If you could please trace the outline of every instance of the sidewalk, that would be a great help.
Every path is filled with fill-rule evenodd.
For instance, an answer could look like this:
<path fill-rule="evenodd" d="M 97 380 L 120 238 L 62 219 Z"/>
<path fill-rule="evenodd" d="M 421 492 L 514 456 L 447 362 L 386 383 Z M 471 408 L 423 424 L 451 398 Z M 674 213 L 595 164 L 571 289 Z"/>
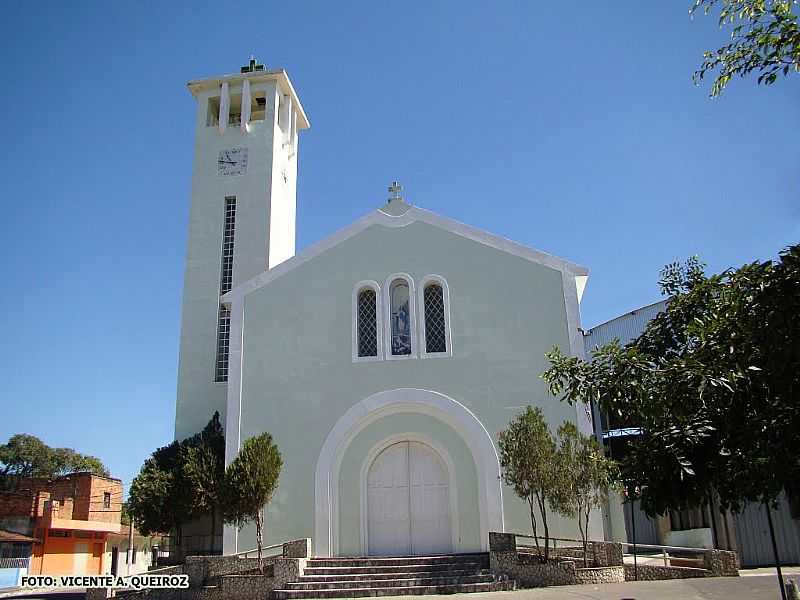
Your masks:
<path fill-rule="evenodd" d="M 455 594 L 448 597 L 452 599 L 457 597 L 461 600 L 762 600 L 781 600 L 776 577 L 764 575 L 763 576 L 712 578 L 619 583 L 615 584 L 562 586 L 505 592 Z M 441 600 L 442 596 L 413 596 L 419 600 Z"/>

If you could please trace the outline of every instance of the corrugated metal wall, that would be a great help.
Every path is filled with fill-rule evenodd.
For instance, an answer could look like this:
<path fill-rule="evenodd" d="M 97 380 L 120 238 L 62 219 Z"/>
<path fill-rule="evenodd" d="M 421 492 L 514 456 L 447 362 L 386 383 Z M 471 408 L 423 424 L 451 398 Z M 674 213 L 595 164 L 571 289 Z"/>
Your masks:
<path fill-rule="evenodd" d="M 625 522 L 627 541 L 631 543 L 635 542 L 639 544 L 659 544 L 655 520 L 650 518 L 641 510 L 639 502 L 636 502 L 635 508 L 631 503 L 624 503 L 623 507 Z M 633 529 L 631 519 L 631 514 L 635 515 L 635 541 L 633 535 Z"/>
<path fill-rule="evenodd" d="M 667 300 L 663 300 L 630 312 L 592 328 L 584 338 L 587 357 L 596 346 L 601 346 L 617 338 L 623 345 L 639 336 L 649 321 L 665 309 Z"/>
<path fill-rule="evenodd" d="M 737 543 L 742 565 L 747 567 L 766 566 L 774 566 L 774 555 L 771 543 L 767 518 L 763 505 L 749 504 L 740 514 L 734 516 Z M 780 561 L 784 564 L 800 564 L 800 521 L 792 519 L 786 497 L 782 496 L 780 500 L 779 510 L 772 510 L 772 518 L 775 531 Z"/>

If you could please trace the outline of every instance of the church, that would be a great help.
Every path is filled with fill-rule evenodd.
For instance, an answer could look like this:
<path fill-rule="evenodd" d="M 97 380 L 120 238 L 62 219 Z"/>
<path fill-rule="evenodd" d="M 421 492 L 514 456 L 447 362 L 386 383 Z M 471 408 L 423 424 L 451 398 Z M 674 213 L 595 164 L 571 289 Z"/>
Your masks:
<path fill-rule="evenodd" d="M 266 431 L 272 434 L 284 458 L 278 489 L 265 512 L 265 545 L 310 536 L 315 556 L 419 555 L 486 551 L 489 531 L 531 532 L 528 505 L 502 483 L 497 444 L 498 434 L 527 404 L 540 407 L 553 430 L 567 419 L 589 433 L 593 426 L 584 407 L 572 407 L 551 397 L 539 375 L 548 367 L 544 354 L 555 345 L 577 357 L 584 354 L 579 305 L 588 274 L 586 268 L 423 209 L 424 198 L 407 201 L 396 182 L 363 218 L 295 254 L 296 182 L 300 134 L 311 124 L 285 70 L 270 70 L 252 61 L 238 73 L 192 81 L 187 85 L 197 104 L 191 203 L 183 298 L 175 435 L 177 440 L 199 431 L 217 410 L 224 419 L 227 465 L 245 440 Z M 255 548 L 255 529 L 224 526 L 223 553 L 228 554 Z M 555 537 L 576 538 L 577 522 L 552 515 L 550 530 Z M 589 539 L 603 539 L 602 521 L 599 514 L 592 517 Z"/>

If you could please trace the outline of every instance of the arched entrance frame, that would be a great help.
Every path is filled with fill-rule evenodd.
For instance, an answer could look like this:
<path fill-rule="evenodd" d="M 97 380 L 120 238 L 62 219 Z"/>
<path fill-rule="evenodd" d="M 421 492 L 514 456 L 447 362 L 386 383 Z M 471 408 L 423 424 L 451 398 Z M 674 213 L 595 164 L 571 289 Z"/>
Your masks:
<path fill-rule="evenodd" d="M 440 420 L 459 434 L 471 452 L 478 477 L 478 493 L 482 550 L 488 548 L 488 531 L 504 531 L 502 488 L 498 455 L 490 434 L 479 420 L 467 407 L 450 397 L 435 391 L 412 388 L 400 388 L 376 393 L 355 404 L 338 420 L 326 438 L 321 449 L 315 472 L 315 521 L 314 534 L 315 554 L 319 556 L 334 556 L 338 554 L 339 476 L 342 460 L 346 450 L 356 435 L 377 420 L 393 414 L 411 413 L 426 415 Z"/>
<path fill-rule="evenodd" d="M 448 495 L 450 515 L 451 547 L 456 548 L 458 544 L 459 534 L 458 493 L 455 477 L 455 465 L 445 447 L 427 435 L 410 432 L 389 436 L 371 448 L 362 464 L 360 471 L 360 526 L 361 554 L 366 556 L 369 552 L 368 509 L 368 491 L 367 481 L 370 468 L 379 455 L 386 449 L 395 444 L 405 442 L 417 442 L 428 446 L 438 457 L 443 463 L 448 475 Z"/>

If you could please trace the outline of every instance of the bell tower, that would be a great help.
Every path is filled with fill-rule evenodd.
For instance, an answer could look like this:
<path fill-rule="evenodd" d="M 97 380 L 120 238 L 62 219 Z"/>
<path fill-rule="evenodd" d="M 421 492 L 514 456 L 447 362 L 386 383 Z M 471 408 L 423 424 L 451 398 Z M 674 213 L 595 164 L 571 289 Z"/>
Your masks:
<path fill-rule="evenodd" d="M 216 410 L 224 420 L 228 369 L 230 313 L 219 299 L 230 289 L 293 256 L 295 252 L 296 181 L 299 132 L 309 127 L 308 120 L 286 72 L 282 69 L 270 70 L 252 58 L 238 73 L 191 81 L 187 85 L 197 104 L 191 200 L 183 296 L 175 432 L 176 439 L 181 439 L 202 429 Z"/>

